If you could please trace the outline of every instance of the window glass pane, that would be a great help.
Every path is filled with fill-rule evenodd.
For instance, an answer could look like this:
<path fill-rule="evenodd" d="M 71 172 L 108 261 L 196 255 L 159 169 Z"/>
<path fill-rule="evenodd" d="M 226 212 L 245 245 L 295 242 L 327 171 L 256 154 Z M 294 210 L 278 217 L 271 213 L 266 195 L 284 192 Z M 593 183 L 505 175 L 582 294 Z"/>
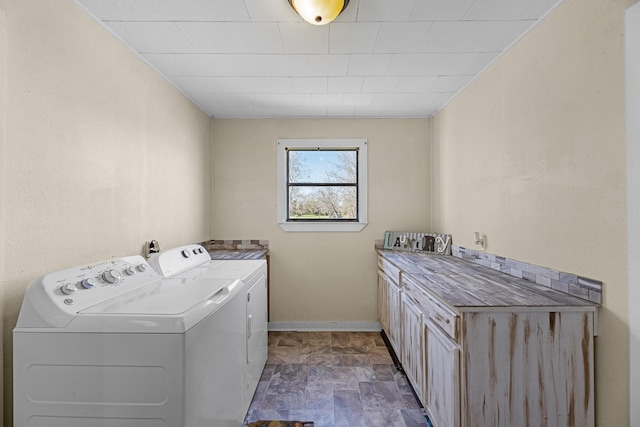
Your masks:
<path fill-rule="evenodd" d="M 315 150 L 311 151 L 301 150 L 289 150 L 288 154 L 289 168 L 289 183 L 357 183 L 357 151 L 353 150 L 346 151 L 330 150 Z"/>
<path fill-rule="evenodd" d="M 303 187 L 291 186 L 289 189 L 289 219 L 302 219 L 306 220 L 319 219 L 334 219 L 353 220 L 357 219 L 357 187 L 325 186 L 321 187 L 313 186 L 307 186 Z"/>

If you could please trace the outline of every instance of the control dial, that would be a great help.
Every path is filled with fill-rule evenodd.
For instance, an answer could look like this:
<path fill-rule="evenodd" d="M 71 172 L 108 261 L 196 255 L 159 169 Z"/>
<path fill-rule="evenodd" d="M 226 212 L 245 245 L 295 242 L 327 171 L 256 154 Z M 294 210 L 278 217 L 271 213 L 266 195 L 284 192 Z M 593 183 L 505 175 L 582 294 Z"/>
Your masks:
<path fill-rule="evenodd" d="M 134 266 L 129 266 L 125 268 L 124 271 L 125 274 L 131 276 L 135 274 L 136 272 L 136 270 Z"/>
<path fill-rule="evenodd" d="M 96 281 L 95 280 L 91 278 L 86 278 L 88 279 L 83 279 L 80 283 L 81 286 L 85 289 L 90 289 L 92 288 L 96 285 Z"/>
<path fill-rule="evenodd" d="M 108 283 L 113 284 L 117 283 L 122 279 L 122 275 L 119 271 L 114 269 L 111 269 L 103 273 L 103 279 Z"/>
<path fill-rule="evenodd" d="M 139 272 L 145 272 L 148 268 L 149 267 L 145 264 L 140 264 L 136 267 Z"/>
<path fill-rule="evenodd" d="M 77 288 L 74 284 L 70 284 L 69 283 L 62 285 L 60 288 L 61 292 L 66 295 L 70 295 L 71 294 L 77 290 Z"/>
<path fill-rule="evenodd" d="M 181 252 L 184 258 L 190 258 L 191 256 L 190 250 L 186 249 Z"/>

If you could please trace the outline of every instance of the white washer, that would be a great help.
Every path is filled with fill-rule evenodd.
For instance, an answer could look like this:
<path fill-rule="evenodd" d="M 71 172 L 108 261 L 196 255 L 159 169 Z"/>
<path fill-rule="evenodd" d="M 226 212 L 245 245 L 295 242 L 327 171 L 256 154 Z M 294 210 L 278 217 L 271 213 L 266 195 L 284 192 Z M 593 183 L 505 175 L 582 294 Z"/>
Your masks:
<path fill-rule="evenodd" d="M 188 245 L 153 254 L 149 258 L 149 264 L 160 274 L 164 277 L 184 280 L 185 282 L 227 279 L 239 279 L 245 284 L 241 292 L 246 302 L 244 313 L 246 322 L 245 360 L 247 365 L 244 373 L 242 398 L 244 412 L 248 410 L 268 357 L 267 275 L 266 260 L 212 260 L 208 252 L 201 245 Z"/>
<path fill-rule="evenodd" d="M 186 427 L 241 426 L 245 415 L 242 380 L 246 371 L 246 294 L 243 281 L 227 278 L 192 280 L 161 277 L 139 256 L 115 259 L 49 274 L 33 282 L 26 291 L 17 325 L 14 331 L 14 427 Z"/>

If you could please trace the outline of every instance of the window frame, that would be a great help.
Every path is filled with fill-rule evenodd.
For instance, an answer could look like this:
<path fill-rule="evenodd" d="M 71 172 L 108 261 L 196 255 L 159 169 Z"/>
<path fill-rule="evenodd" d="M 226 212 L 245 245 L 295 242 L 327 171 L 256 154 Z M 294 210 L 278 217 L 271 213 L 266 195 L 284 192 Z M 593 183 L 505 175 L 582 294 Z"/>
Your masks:
<path fill-rule="evenodd" d="M 315 232 L 357 232 L 363 229 L 367 224 L 367 139 L 277 139 L 277 214 L 278 224 L 283 230 L 294 232 L 300 231 Z M 318 219 L 312 220 L 288 219 L 288 197 L 289 193 L 288 178 L 288 167 L 287 150 L 309 150 L 315 148 L 325 150 L 343 150 L 347 149 L 358 150 L 358 180 L 357 184 L 358 204 L 358 220 L 332 219 Z"/>

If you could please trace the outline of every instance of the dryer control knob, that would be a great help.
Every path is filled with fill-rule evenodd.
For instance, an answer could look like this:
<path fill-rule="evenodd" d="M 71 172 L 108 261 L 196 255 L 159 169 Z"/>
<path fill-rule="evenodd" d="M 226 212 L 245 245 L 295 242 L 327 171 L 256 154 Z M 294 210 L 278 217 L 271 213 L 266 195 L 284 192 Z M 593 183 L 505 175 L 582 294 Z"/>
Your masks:
<path fill-rule="evenodd" d="M 148 268 L 149 267 L 145 264 L 140 264 L 136 267 L 139 272 L 145 272 Z"/>
<path fill-rule="evenodd" d="M 190 250 L 186 249 L 182 251 L 182 256 L 185 258 L 190 258 L 191 256 Z"/>
<path fill-rule="evenodd" d="M 111 284 L 113 284 L 117 283 L 121 280 L 122 276 L 120 272 L 119 271 L 114 269 L 110 269 L 103 274 L 103 279 L 107 282 Z"/>
<path fill-rule="evenodd" d="M 132 266 L 129 266 L 125 268 L 124 271 L 125 274 L 130 276 L 135 274 L 136 273 L 136 269 Z"/>
<path fill-rule="evenodd" d="M 83 279 L 80 283 L 82 287 L 86 289 L 90 289 L 94 287 L 96 285 L 96 281 L 95 280 L 91 278 L 86 278 L 88 279 Z"/>
<path fill-rule="evenodd" d="M 60 289 L 63 294 L 67 295 L 71 294 L 77 290 L 77 288 L 74 284 L 70 284 L 69 283 L 62 285 Z"/>

